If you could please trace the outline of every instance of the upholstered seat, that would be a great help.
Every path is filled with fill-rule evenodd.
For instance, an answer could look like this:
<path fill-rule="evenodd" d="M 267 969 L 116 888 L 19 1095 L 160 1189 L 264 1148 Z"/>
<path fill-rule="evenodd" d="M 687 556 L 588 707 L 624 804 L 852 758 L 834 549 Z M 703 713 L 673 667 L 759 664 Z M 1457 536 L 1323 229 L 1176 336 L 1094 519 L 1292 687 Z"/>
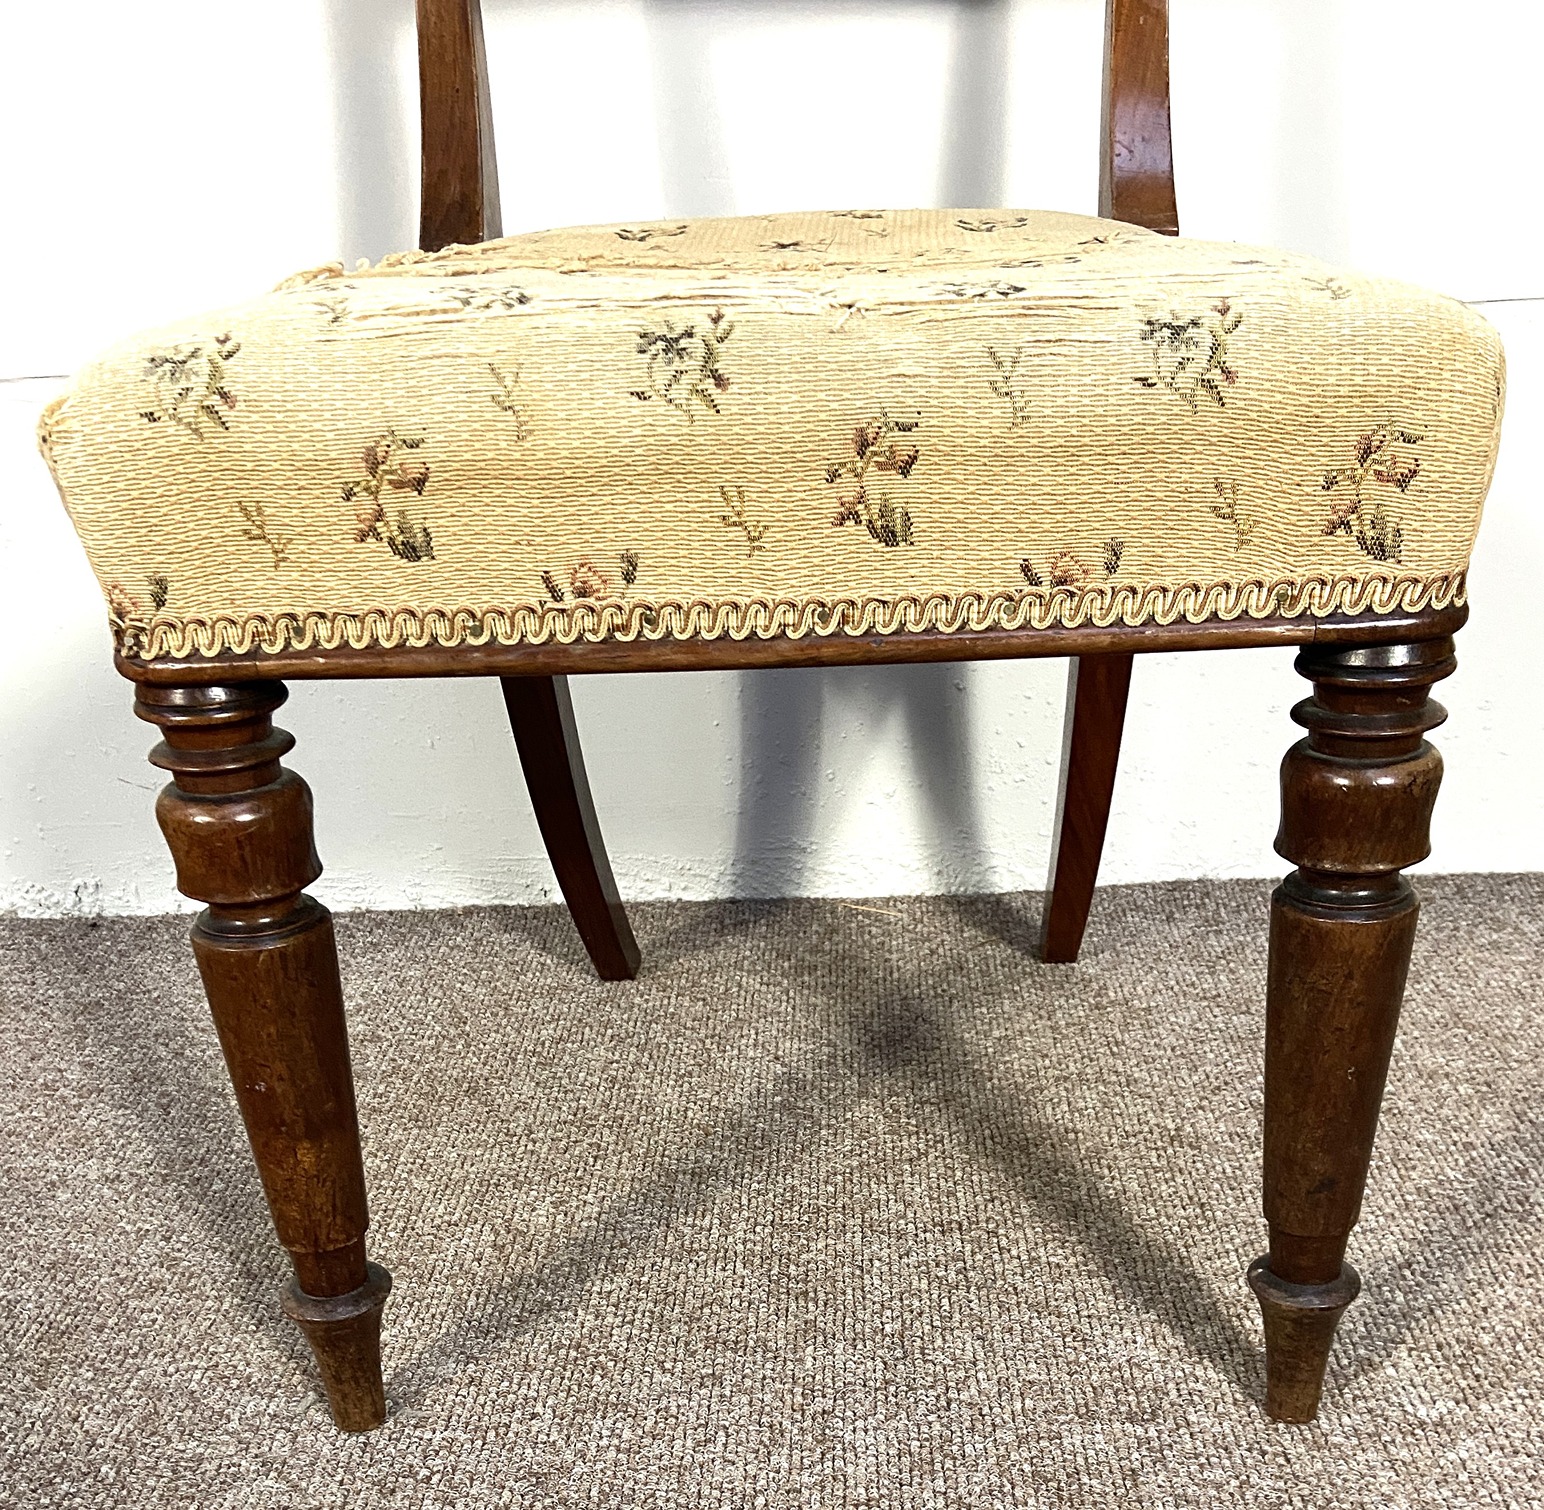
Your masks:
<path fill-rule="evenodd" d="M 1166 237 L 1115 221 L 1011 210 L 796 214 L 555 231 L 299 275 L 263 297 L 135 338 L 88 368 L 43 419 L 42 442 L 109 602 L 121 650 L 145 658 L 308 647 L 879 632 L 1418 609 L 1457 601 L 1496 451 L 1503 386 L 1502 351 L 1491 327 L 1459 303 L 1391 281 L 1341 274 L 1305 256 Z"/>

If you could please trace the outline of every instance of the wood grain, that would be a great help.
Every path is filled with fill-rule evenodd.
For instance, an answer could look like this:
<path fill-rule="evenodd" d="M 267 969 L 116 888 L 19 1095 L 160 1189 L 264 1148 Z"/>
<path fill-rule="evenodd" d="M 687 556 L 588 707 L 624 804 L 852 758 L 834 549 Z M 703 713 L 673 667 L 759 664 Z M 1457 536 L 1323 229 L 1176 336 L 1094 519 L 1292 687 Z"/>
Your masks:
<path fill-rule="evenodd" d="M 1281 767 L 1282 814 L 1276 849 L 1296 866 L 1272 899 L 1265 1064 L 1264 1205 L 1270 1250 L 1249 1272 L 1266 1324 L 1268 1413 L 1277 1420 L 1307 1421 L 1316 1413 L 1335 1325 L 1360 1284 L 1344 1256 L 1360 1208 L 1416 928 L 1418 901 L 1401 871 L 1429 855 L 1429 823 L 1441 775 L 1441 758 L 1423 736 L 1446 716 L 1428 689 L 1455 668 L 1450 639 L 1350 649 L 1313 647 L 1298 656 L 1298 670 L 1313 681 L 1314 692 L 1292 715 L 1309 733 L 1290 750 Z"/>
<path fill-rule="evenodd" d="M 1179 234 L 1170 130 L 1168 0 L 1107 0 L 1099 214 L 1171 235 Z"/>
<path fill-rule="evenodd" d="M 140 688 L 135 711 L 164 732 L 150 759 L 174 778 L 157 801 L 157 817 L 175 861 L 179 890 L 209 904 L 192 925 L 192 945 L 220 1042 L 278 1236 L 290 1255 L 296 1279 L 286 1305 L 299 1321 L 321 1310 L 328 1324 L 305 1328 L 316 1354 L 336 1423 L 346 1431 L 368 1430 L 386 1417 L 379 1356 L 379 1317 L 390 1282 L 384 1271 L 367 1266 L 364 1239 L 368 1223 L 361 1150 L 331 915 L 303 891 L 322 871 L 312 840 L 311 795 L 303 779 L 279 764 L 294 740 L 270 721 L 287 694 L 280 683 L 255 682 L 240 687 Z"/>
<path fill-rule="evenodd" d="M 1077 657 L 1070 668 L 1060 781 L 1050 867 L 1049 892 L 1042 929 L 1041 954 L 1046 963 L 1072 963 L 1078 958 L 1091 906 L 1111 805 L 1133 665 L 1131 654 Z"/>
<path fill-rule="evenodd" d="M 495 145 L 479 0 L 417 0 L 421 135 L 420 248 L 427 250 L 494 239 L 502 234 Z"/>
<path fill-rule="evenodd" d="M 615 981 L 634 979 L 639 968 L 640 953 L 621 902 L 604 844 L 587 778 L 567 678 L 506 676 L 502 681 L 504 699 L 543 840 L 573 921 L 601 979 Z"/>

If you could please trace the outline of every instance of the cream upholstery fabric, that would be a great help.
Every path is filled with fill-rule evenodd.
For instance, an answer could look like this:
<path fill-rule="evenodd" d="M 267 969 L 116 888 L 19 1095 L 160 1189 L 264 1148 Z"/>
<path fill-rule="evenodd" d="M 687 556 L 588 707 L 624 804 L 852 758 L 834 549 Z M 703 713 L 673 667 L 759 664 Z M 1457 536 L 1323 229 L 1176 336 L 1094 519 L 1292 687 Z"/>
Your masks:
<path fill-rule="evenodd" d="M 296 276 L 271 294 L 125 342 L 89 368 L 42 420 L 42 443 L 108 600 L 121 649 L 143 657 L 314 647 L 970 629 L 1414 608 L 1457 600 L 1495 457 L 1504 362 L 1495 331 L 1459 303 L 1393 282 L 1349 276 L 1297 255 L 1170 238 L 1104 220 L 1006 210 L 818 213 L 555 231 Z"/>

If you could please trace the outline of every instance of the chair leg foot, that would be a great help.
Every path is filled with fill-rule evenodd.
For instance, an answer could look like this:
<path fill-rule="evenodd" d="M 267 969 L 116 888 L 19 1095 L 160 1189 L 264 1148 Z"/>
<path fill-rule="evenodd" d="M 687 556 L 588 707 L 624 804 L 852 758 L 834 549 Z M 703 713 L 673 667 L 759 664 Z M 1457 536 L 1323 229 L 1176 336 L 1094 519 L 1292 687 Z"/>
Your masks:
<path fill-rule="evenodd" d="M 315 1357 L 335 1424 L 345 1432 L 366 1432 L 384 1423 L 386 1415 L 380 1344 L 382 1312 L 393 1282 L 387 1270 L 373 1262 L 367 1264 L 365 1283 L 342 1295 L 313 1297 L 300 1289 L 298 1281 L 292 1281 L 283 1294 L 283 1310 L 304 1332 Z"/>
<path fill-rule="evenodd" d="M 1261 1306 L 1265 1334 L 1267 1383 L 1265 1407 L 1269 1418 L 1286 1423 L 1305 1423 L 1313 1420 L 1317 1412 L 1330 1351 L 1339 1319 L 1360 1290 L 1360 1277 L 1352 1266 L 1345 1263 L 1338 1278 L 1324 1284 L 1292 1284 L 1271 1273 L 1268 1254 L 1260 1256 L 1249 1268 L 1247 1278 Z"/>

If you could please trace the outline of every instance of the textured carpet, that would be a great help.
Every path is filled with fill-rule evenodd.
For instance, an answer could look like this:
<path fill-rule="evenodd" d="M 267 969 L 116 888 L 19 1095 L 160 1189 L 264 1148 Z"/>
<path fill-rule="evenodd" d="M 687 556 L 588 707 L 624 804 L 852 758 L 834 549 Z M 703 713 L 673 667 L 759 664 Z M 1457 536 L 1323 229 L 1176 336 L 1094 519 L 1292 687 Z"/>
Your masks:
<path fill-rule="evenodd" d="M 560 911 L 549 909 L 345 916 L 339 924 L 374 1213 L 372 1253 L 396 1273 L 385 1338 L 391 1421 L 376 1435 L 344 1439 L 330 1429 L 303 1344 L 275 1303 L 284 1275 L 177 919 L 0 923 L 4 1098 L 0 1102 L 0 1504 L 55 1507 L 604 1507 L 608 1510 L 955 1510 L 959 1507 L 1439 1507 L 1544 1505 L 1544 1222 L 1539 1193 L 1544 1006 L 1544 876 L 1424 880 L 1425 917 L 1365 1215 L 1352 1249 L 1367 1286 L 1343 1326 L 1320 1422 L 1291 1429 L 1264 1420 L 1258 1314 L 1241 1276 L 1264 1241 L 1257 1194 L 1265 902 L 1263 883 L 1188 884 L 1103 891 L 1082 965 L 1048 969 L 1028 957 L 1039 902 L 1026 898 L 639 906 L 645 974 L 628 987 L 596 984 Z"/>

